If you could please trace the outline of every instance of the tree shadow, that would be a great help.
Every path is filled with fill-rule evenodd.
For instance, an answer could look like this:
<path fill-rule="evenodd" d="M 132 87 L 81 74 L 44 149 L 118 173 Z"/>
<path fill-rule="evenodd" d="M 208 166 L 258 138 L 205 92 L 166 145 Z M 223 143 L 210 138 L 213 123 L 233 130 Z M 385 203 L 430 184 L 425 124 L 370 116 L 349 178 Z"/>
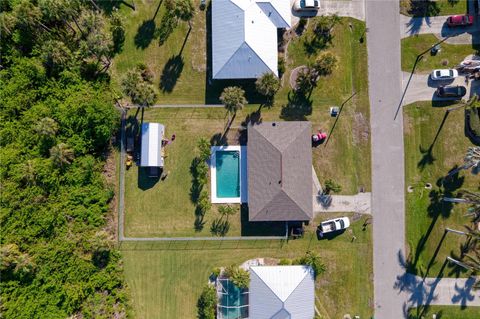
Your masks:
<path fill-rule="evenodd" d="M 133 10 L 135 10 L 135 8 L 133 0 L 111 0 L 107 1 L 97 1 L 96 3 L 100 9 L 101 8 L 106 14 L 110 14 L 115 10 L 119 9 L 122 4 L 128 7 Z"/>
<path fill-rule="evenodd" d="M 261 108 L 259 108 L 259 109 L 247 115 L 245 119 L 241 123 L 241 125 L 237 132 L 237 139 L 240 145 L 247 145 L 248 141 L 248 127 L 251 126 L 261 124 L 263 121 L 261 114 Z"/>
<path fill-rule="evenodd" d="M 227 145 L 227 139 L 226 134 L 222 133 L 216 133 L 211 137 L 210 142 L 212 146 L 218 146 Z"/>
<path fill-rule="evenodd" d="M 283 119 L 291 121 L 297 120 L 301 120 L 305 121 L 307 118 L 307 116 L 312 114 L 312 101 L 309 95 L 307 96 L 302 93 L 289 91 L 288 96 L 288 100 L 287 104 L 282 106 L 280 117 Z"/>
<path fill-rule="evenodd" d="M 440 9 L 435 1 L 427 0 L 411 0 L 410 3 L 410 8 L 408 11 L 409 15 L 410 14 L 414 17 L 422 17 L 427 18 L 432 16 L 436 16 L 440 13 Z"/>
<path fill-rule="evenodd" d="M 94 251 L 92 254 L 92 262 L 95 266 L 96 267 L 101 269 L 105 268 L 108 264 L 110 260 L 110 251 L 107 249 L 101 249 Z"/>
<path fill-rule="evenodd" d="M 195 210 L 195 214 L 194 229 L 197 233 L 198 232 L 202 231 L 206 223 L 204 220 L 204 215 L 201 208 L 198 205 Z"/>
<path fill-rule="evenodd" d="M 230 228 L 230 223 L 227 218 L 223 218 L 223 215 L 222 217 L 214 219 L 211 225 L 210 231 L 212 235 L 217 236 L 221 236 L 221 237 L 225 236 L 228 232 Z"/>
<path fill-rule="evenodd" d="M 184 61 L 182 55 L 176 55 L 169 58 L 164 67 L 160 78 L 160 82 L 159 86 L 163 93 L 171 93 L 173 90 L 183 70 L 184 65 Z"/>
<path fill-rule="evenodd" d="M 134 42 L 136 47 L 142 49 L 144 49 L 148 47 L 153 39 L 155 35 L 155 31 L 156 27 L 154 20 L 145 20 L 139 27 L 136 34 L 134 38 Z"/>
<path fill-rule="evenodd" d="M 241 204 L 240 210 L 241 218 L 241 236 L 282 236 L 286 235 L 286 222 L 276 222 L 270 221 L 262 222 L 264 221 L 257 222 L 253 222 L 249 221 L 249 212 L 247 204 Z"/>
<path fill-rule="evenodd" d="M 465 309 L 467 306 L 467 302 L 471 302 L 475 299 L 475 295 L 472 293 L 474 284 L 476 280 L 475 279 L 474 277 L 469 277 L 465 282 L 465 286 L 461 287 L 457 285 L 456 283 L 454 288 L 456 293 L 451 299 L 452 303 L 456 304 L 460 304 L 461 309 Z"/>
<path fill-rule="evenodd" d="M 448 117 L 449 113 L 448 109 L 445 113 L 441 123 L 432 142 L 428 148 L 429 149 L 423 149 L 420 145 L 419 147 L 421 154 L 422 152 L 422 157 L 420 161 L 417 163 L 417 167 L 423 170 L 427 165 L 431 165 L 435 160 L 435 159 L 432 152 L 433 148 Z"/>
<path fill-rule="evenodd" d="M 203 188 L 203 184 L 202 186 L 198 181 L 197 165 L 200 163 L 200 159 L 196 156 L 192 161 L 190 167 L 190 173 L 192 177 L 192 185 L 190 189 L 190 199 L 194 204 L 197 203 L 201 192 Z"/>

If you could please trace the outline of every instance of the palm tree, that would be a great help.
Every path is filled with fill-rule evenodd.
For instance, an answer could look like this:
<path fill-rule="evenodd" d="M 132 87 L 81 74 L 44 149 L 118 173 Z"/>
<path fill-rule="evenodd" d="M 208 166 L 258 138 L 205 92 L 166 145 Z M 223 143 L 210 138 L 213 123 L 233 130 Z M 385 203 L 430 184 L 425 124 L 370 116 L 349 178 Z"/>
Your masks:
<path fill-rule="evenodd" d="M 226 87 L 223 91 L 219 99 L 224 105 L 228 113 L 229 119 L 229 126 L 235 117 L 237 111 L 243 108 L 248 102 L 245 97 L 245 91 L 239 87 L 234 86 L 230 87 Z M 232 119 L 230 121 L 230 114 L 233 113 Z"/>
<path fill-rule="evenodd" d="M 58 167 L 62 168 L 66 165 L 70 164 L 73 160 L 74 158 L 74 154 L 73 150 L 70 149 L 67 144 L 63 143 L 57 144 L 59 145 L 53 146 L 50 150 L 50 157 L 52 160 Z"/>
<path fill-rule="evenodd" d="M 324 52 L 318 57 L 312 67 L 314 72 L 320 76 L 325 76 L 331 74 L 335 68 L 338 60 L 334 54 L 330 52 Z"/>
<path fill-rule="evenodd" d="M 59 129 L 58 124 L 54 119 L 48 117 L 44 117 L 46 118 L 42 118 L 39 122 L 38 121 L 35 127 L 35 132 L 41 136 L 47 137 L 51 137 L 55 136 L 58 130 Z"/>
<path fill-rule="evenodd" d="M 270 105 L 273 97 L 280 88 L 280 81 L 276 75 L 271 72 L 266 72 L 256 80 L 255 84 L 256 86 L 256 90 L 261 94 L 266 97 L 269 104 Z"/>
<path fill-rule="evenodd" d="M 460 197 L 454 198 L 444 197 L 442 200 L 446 202 L 457 203 L 461 203 L 468 204 L 471 206 L 467 210 L 467 216 L 473 216 L 473 222 L 476 223 L 480 222 L 480 193 L 477 193 L 466 190 L 463 190 L 460 194 L 459 192 Z"/>
<path fill-rule="evenodd" d="M 477 172 L 480 168 L 480 147 L 476 146 L 472 147 L 469 147 L 466 154 L 464 158 L 464 164 L 461 166 L 451 171 L 446 177 L 446 178 L 450 178 L 452 176 L 456 174 L 460 171 L 465 169 L 466 170 L 471 169 L 473 174 L 477 173 Z"/>
<path fill-rule="evenodd" d="M 166 3 L 166 7 L 168 11 L 173 12 L 173 15 L 179 19 L 188 22 L 188 23 L 191 30 L 191 23 L 190 21 L 193 17 L 195 9 L 191 0 L 168 0 Z"/>

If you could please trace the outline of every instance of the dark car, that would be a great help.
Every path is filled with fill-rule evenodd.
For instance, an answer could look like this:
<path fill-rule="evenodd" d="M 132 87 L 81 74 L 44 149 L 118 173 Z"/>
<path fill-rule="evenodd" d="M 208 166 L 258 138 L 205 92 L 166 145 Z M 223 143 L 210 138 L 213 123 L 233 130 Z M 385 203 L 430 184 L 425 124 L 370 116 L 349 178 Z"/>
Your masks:
<path fill-rule="evenodd" d="M 451 97 L 455 97 L 460 98 L 466 95 L 466 88 L 462 86 L 439 86 L 436 91 L 436 95 L 439 97 L 446 97 L 444 98 Z"/>
<path fill-rule="evenodd" d="M 454 15 L 456 16 L 451 16 L 447 18 L 447 24 L 449 27 L 462 26 L 469 26 L 473 24 L 473 16 L 471 15 Z"/>

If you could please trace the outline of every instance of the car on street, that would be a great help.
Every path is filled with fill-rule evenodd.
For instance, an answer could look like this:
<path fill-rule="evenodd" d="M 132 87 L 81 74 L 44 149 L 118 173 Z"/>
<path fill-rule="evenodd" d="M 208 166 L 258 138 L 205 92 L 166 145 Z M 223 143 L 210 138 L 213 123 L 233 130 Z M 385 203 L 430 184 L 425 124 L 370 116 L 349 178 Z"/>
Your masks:
<path fill-rule="evenodd" d="M 296 11 L 317 11 L 319 8 L 319 0 L 296 0 L 294 4 L 293 9 Z"/>
<path fill-rule="evenodd" d="M 346 229 L 350 226 L 350 221 L 348 217 L 340 217 L 342 218 L 338 218 L 329 220 L 322 222 L 321 223 L 317 228 L 317 233 L 319 237 L 322 237 L 329 233 L 332 233 L 342 231 Z"/>
<path fill-rule="evenodd" d="M 447 18 L 447 25 L 450 27 L 465 26 L 469 26 L 473 24 L 474 19 L 472 15 L 455 15 Z"/>
<path fill-rule="evenodd" d="M 460 98 L 466 95 L 466 91 L 467 91 L 465 87 L 457 85 L 458 86 L 442 86 L 438 87 L 436 91 L 436 95 L 439 97 L 446 98 L 454 97 L 455 98 Z"/>
<path fill-rule="evenodd" d="M 434 80 L 451 80 L 457 77 L 458 77 L 458 71 L 454 69 L 436 69 L 438 70 L 434 70 L 431 74 L 431 79 Z"/>

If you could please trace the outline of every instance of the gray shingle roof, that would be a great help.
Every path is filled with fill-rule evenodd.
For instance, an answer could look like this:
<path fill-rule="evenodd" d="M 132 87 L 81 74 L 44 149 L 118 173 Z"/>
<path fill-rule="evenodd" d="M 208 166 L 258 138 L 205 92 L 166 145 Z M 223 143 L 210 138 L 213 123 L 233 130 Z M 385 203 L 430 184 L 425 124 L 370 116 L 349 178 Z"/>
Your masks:
<path fill-rule="evenodd" d="M 264 122 L 258 125 L 248 127 L 248 189 L 249 221 L 277 221 L 310 220 L 313 216 L 312 189 L 313 185 L 312 174 L 311 126 L 310 122 Z"/>

